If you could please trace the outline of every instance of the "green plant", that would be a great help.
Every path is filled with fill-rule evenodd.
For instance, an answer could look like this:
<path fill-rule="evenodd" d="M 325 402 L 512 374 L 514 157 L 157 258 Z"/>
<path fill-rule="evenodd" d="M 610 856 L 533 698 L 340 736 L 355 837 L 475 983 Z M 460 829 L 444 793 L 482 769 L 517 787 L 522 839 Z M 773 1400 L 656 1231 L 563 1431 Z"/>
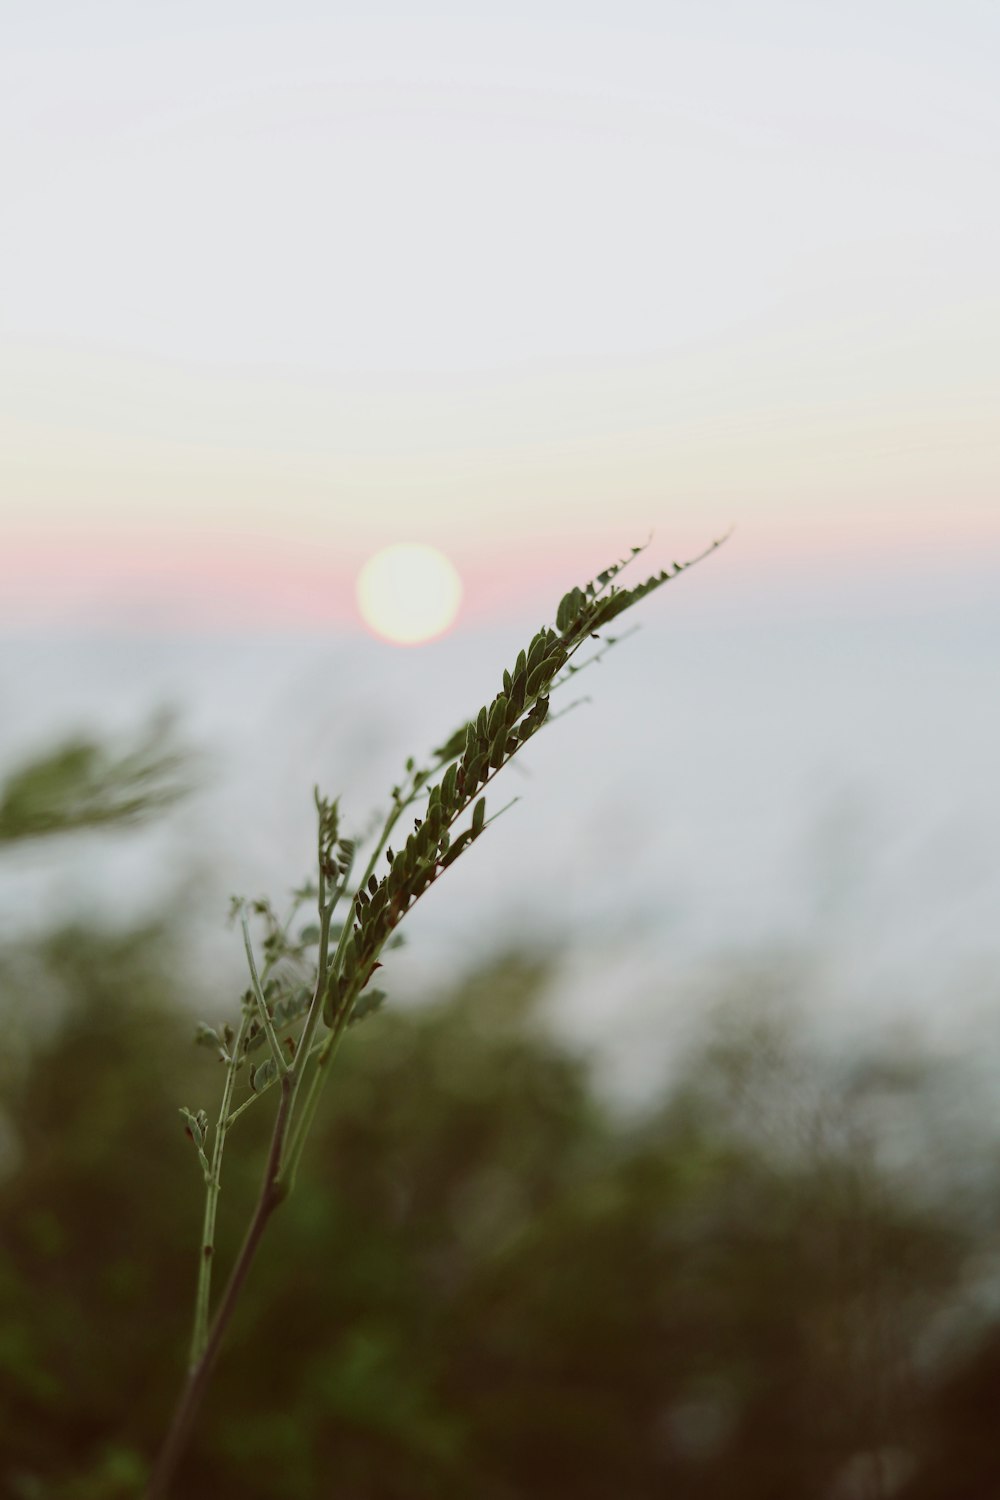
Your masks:
<path fill-rule="evenodd" d="M 118 751 L 81 736 L 66 741 L 54 751 L 26 762 L 10 774 L 0 790 L 0 846 L 56 835 L 94 829 L 135 824 L 163 811 L 187 794 L 191 787 L 181 772 L 186 772 L 191 756 L 173 743 L 170 720 L 160 716 L 130 748 Z"/>
<path fill-rule="evenodd" d="M 341 831 L 339 802 L 315 793 L 317 817 L 317 877 L 293 893 L 291 914 L 281 922 L 268 902 L 234 902 L 233 914 L 241 920 L 250 980 L 236 1025 L 199 1026 L 197 1040 L 217 1051 L 226 1073 L 214 1132 L 205 1111 L 181 1110 L 205 1180 L 205 1202 L 188 1376 L 148 1490 L 149 1500 L 165 1497 L 207 1389 L 214 1362 L 244 1286 L 254 1255 L 273 1213 L 294 1188 L 298 1168 L 331 1066 L 348 1028 L 376 1012 L 385 995 L 370 984 L 406 913 L 489 827 L 484 791 L 525 744 L 552 719 L 549 696 L 616 642 L 601 632 L 635 603 L 718 548 L 718 540 L 691 562 L 672 564 L 631 589 L 618 585 L 618 574 L 643 548 L 562 597 L 553 627 L 542 628 L 520 654 L 495 697 L 433 753 L 429 766 L 407 760 L 404 780 L 392 790 L 390 808 L 360 878 L 354 877 L 358 845 Z M 210 1315 L 217 1216 L 227 1138 L 236 1121 L 266 1093 L 277 1093 L 277 1105 L 258 1200 L 214 1316 Z M 258 966 L 251 929 L 252 917 L 264 922 L 263 962 Z M 395 852 L 390 843 L 401 820 L 417 808 L 412 828 Z M 294 932 L 304 905 L 314 903 L 317 921 Z M 603 641 L 584 661 L 573 660 L 591 638 Z M 347 915 L 334 918 L 343 901 Z"/>

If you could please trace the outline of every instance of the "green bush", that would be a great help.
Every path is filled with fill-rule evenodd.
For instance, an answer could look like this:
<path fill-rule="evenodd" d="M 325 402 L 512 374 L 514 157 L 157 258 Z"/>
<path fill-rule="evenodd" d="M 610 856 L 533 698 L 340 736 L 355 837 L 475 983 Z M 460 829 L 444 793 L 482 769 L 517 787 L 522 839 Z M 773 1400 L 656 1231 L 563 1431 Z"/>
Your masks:
<path fill-rule="evenodd" d="M 887 1466 L 907 1460 L 926 1488 L 941 1465 L 956 1484 L 954 1398 L 916 1363 L 929 1324 L 958 1288 L 968 1244 L 946 1215 L 917 1209 L 851 1136 L 822 1147 L 760 1131 L 754 1091 L 799 1108 L 781 1065 L 795 1043 L 779 1032 L 715 1031 L 676 1087 L 640 1120 L 621 1119 L 601 1103 L 586 1061 L 549 1037 L 537 1014 L 549 976 L 545 961 L 513 953 L 416 1011 L 383 1013 L 353 1035 L 303 1170 L 309 1182 L 289 1200 L 254 1269 L 177 1489 L 188 1498 L 349 1496 L 361 1500 L 478 1496 L 488 1500 L 678 1496 L 789 1500 L 841 1494 L 859 1454 Z M 193 1153 L 177 1124 L 176 1101 L 198 1058 L 205 1101 L 215 1094 L 219 1064 L 192 1044 L 169 933 L 145 931 L 115 937 L 74 930 L 3 956 L 7 1149 L 0 1198 L 0 1451 L 10 1496 L 102 1500 L 135 1495 L 160 1437 L 186 1347 L 201 1185 Z M 219 1226 L 225 1256 L 256 1192 L 257 1150 L 232 1153 Z M 263 1128 L 251 1111 L 233 1132 Z"/>

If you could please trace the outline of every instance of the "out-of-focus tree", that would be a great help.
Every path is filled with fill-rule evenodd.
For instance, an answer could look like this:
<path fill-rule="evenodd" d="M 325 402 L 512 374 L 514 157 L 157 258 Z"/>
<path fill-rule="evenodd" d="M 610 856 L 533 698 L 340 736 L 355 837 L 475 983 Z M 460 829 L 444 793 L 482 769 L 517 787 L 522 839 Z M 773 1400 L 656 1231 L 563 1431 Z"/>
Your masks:
<path fill-rule="evenodd" d="M 988 1327 L 961 1370 L 927 1365 L 927 1330 L 961 1291 L 972 1244 L 943 1203 L 916 1202 L 878 1160 L 857 1089 L 835 1084 L 786 1027 L 749 1021 L 761 1011 L 748 983 L 742 1022 L 718 1024 L 655 1109 L 628 1121 L 602 1104 L 586 1062 L 548 1035 L 539 1017 L 549 963 L 511 954 L 417 1011 L 381 1013 L 353 1036 L 305 1171 L 309 1190 L 292 1197 L 250 1283 L 201 1428 L 177 1484 L 184 1496 L 295 1500 L 329 1492 L 355 1500 L 659 1497 L 849 1500 L 909 1493 L 917 1500 L 990 1493 L 1000 1480 L 985 1409 L 960 1395 L 983 1387 Z M 198 1058 L 208 1099 L 218 1064 L 189 1042 L 172 934 L 153 930 L 113 937 L 73 930 L 1 956 L 2 1023 L 10 1036 L 41 995 L 50 1022 L 7 1052 L 0 1227 L 0 1483 L 19 1500 L 123 1500 L 139 1490 L 186 1341 L 200 1178 L 176 1116 L 176 1092 Z M 234 1153 L 219 1241 L 226 1254 L 255 1191 L 250 1152 Z M 976 1456 L 975 1490 L 961 1487 L 962 1443 Z M 261 1129 L 252 1111 L 233 1130 Z M 932 1487 L 946 1468 L 954 1488 Z"/>

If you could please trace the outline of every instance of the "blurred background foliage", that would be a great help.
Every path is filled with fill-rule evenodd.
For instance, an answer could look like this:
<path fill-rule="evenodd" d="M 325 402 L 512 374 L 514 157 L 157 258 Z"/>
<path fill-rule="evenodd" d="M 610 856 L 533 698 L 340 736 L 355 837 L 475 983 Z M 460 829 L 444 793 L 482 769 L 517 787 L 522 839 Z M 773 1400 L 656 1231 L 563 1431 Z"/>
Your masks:
<path fill-rule="evenodd" d="M 79 736 L 66 740 L 51 752 L 30 758 L 8 775 L 0 790 L 0 846 L 68 832 L 141 822 L 168 808 L 191 789 L 192 754 L 175 742 L 170 717 L 161 715 L 130 745 L 113 748 L 89 737 Z"/>
<path fill-rule="evenodd" d="M 375 1018 L 351 1038 L 300 1189 L 275 1221 L 256 1266 L 178 1492 L 188 1496 L 496 1497 L 831 1496 L 983 1497 L 1000 1483 L 994 1432 L 1000 1332 L 968 1290 L 996 1249 L 994 1145 L 984 1139 L 983 1211 L 949 1202 L 946 1182 L 882 1165 L 874 1128 L 888 1073 L 869 1059 L 835 1078 L 754 992 L 720 1009 L 669 1089 L 640 1116 L 622 1116 L 603 1100 L 587 1060 L 548 1034 L 540 1015 L 550 971 L 545 959 L 511 951 L 427 1005 Z M 176 1106 L 214 1103 L 218 1064 L 191 1043 L 190 994 L 177 992 L 179 934 L 155 929 L 115 934 L 68 928 L 1 956 L 5 1035 L 0 1274 L 0 1445 L 6 1494 L 74 1499 L 135 1495 L 170 1408 L 186 1351 L 202 1184 Z M 230 1254 L 254 1195 L 270 1108 L 262 1103 L 236 1127 L 227 1160 L 223 1252 Z M 920 1113 L 924 1072 L 893 1065 L 890 1095 L 903 1110 Z"/>
<path fill-rule="evenodd" d="M 994 1413 L 1000 1384 L 1000 1154 L 988 1124 L 951 1142 L 938 1126 L 962 1091 L 960 1072 L 912 1049 L 845 1060 L 815 1049 L 768 969 L 731 978 L 657 1098 L 628 1113 L 607 1100 L 593 1062 L 545 1025 L 545 1000 L 558 958 L 511 947 L 420 1006 L 386 1010 L 350 1037 L 297 1191 L 275 1220 L 256 1264 L 176 1493 L 189 1497 L 317 1497 L 363 1500 L 741 1497 L 751 1500 L 981 1500 L 1000 1489 Z M 12 1500 L 108 1500 L 137 1495 L 177 1394 L 189 1333 L 203 1185 L 177 1106 L 216 1108 L 219 1064 L 191 1042 L 195 1013 L 214 1021 L 238 1001 L 200 992 L 185 970 L 183 930 L 163 924 L 122 932 L 69 925 L 0 947 L 0 1484 Z M 219 1254 L 231 1257 L 255 1195 L 273 1100 L 242 1118 L 228 1149 Z"/>

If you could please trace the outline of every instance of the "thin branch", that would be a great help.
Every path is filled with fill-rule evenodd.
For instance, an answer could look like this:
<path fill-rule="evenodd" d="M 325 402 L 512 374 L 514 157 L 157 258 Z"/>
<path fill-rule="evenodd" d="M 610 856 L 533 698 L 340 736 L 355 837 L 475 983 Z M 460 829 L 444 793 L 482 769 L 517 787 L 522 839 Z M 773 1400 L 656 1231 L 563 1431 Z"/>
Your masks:
<path fill-rule="evenodd" d="M 264 996 L 255 961 L 250 934 L 247 913 L 245 907 L 241 913 L 241 922 L 247 959 L 253 992 L 256 1000 L 262 1025 L 277 1069 L 282 1074 L 288 1071 L 288 1065 L 275 1032 L 272 1019 Z"/>
<path fill-rule="evenodd" d="M 258 1201 L 239 1255 L 235 1263 L 201 1356 L 189 1375 L 163 1446 L 156 1462 L 146 1494 L 146 1500 L 166 1500 L 172 1480 L 204 1398 L 215 1361 L 269 1218 L 287 1194 L 278 1179 L 278 1170 L 289 1119 L 291 1081 L 287 1074 L 282 1080 L 282 1094 L 272 1136 Z"/>
<path fill-rule="evenodd" d="M 211 1166 L 206 1178 L 206 1192 L 190 1358 L 190 1368 L 195 1367 L 204 1350 L 208 1337 L 212 1266 L 215 1249 L 215 1228 L 219 1195 L 221 1190 L 221 1172 L 232 1099 L 241 1048 L 247 1025 L 247 1015 L 244 1009 L 237 1035 L 230 1051 L 219 1114 L 213 1141 Z"/>

